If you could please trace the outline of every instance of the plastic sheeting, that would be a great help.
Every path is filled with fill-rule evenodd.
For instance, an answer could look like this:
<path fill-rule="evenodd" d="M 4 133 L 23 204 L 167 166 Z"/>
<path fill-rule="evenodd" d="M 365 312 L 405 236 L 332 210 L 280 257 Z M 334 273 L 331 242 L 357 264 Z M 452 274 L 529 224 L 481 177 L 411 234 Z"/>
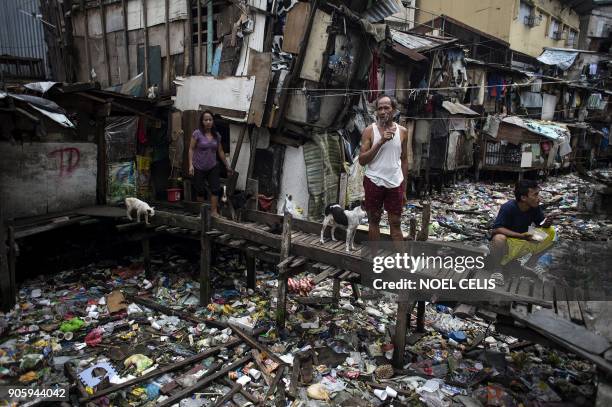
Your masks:
<path fill-rule="evenodd" d="M 319 220 L 322 218 L 325 206 L 332 203 L 337 203 L 338 198 L 339 178 L 342 163 L 341 152 L 341 147 L 339 141 L 339 137 L 325 133 L 312 135 L 312 141 L 308 142 L 303 145 L 304 157 L 305 162 L 309 196 L 308 213 L 308 219 Z"/>
<path fill-rule="evenodd" d="M 111 117 L 107 119 L 105 129 L 106 150 L 108 162 L 118 162 L 128 160 L 133 160 L 136 154 L 136 146 L 137 144 L 136 133 L 138 126 L 138 116 L 119 116 L 117 117 Z"/>
<path fill-rule="evenodd" d="M 566 70 L 571 67 L 575 60 L 578 55 L 578 52 L 571 52 L 559 50 L 553 50 L 547 49 L 536 59 L 541 62 L 548 65 L 554 65 L 558 66 L 561 70 Z"/>
<path fill-rule="evenodd" d="M 58 82 L 52 82 L 46 81 L 48 82 L 37 82 L 25 84 L 24 87 L 29 88 L 27 89 L 33 90 L 40 93 L 45 93 L 53 87 L 58 84 L 60 83 Z"/>
<path fill-rule="evenodd" d="M 126 197 L 135 196 L 136 192 L 136 186 L 135 167 L 133 161 L 128 161 L 126 162 L 116 163 L 110 164 L 108 169 L 107 190 L 107 202 L 110 204 L 117 204 L 122 202 Z"/>

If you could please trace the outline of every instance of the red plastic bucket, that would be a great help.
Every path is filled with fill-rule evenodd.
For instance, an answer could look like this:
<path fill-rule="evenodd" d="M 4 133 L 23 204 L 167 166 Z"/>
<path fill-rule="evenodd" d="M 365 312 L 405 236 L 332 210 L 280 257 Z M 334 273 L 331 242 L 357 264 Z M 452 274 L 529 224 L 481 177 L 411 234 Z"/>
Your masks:
<path fill-rule="evenodd" d="M 179 188 L 171 188 L 167 189 L 167 198 L 168 202 L 176 202 L 181 200 L 181 189 Z"/>

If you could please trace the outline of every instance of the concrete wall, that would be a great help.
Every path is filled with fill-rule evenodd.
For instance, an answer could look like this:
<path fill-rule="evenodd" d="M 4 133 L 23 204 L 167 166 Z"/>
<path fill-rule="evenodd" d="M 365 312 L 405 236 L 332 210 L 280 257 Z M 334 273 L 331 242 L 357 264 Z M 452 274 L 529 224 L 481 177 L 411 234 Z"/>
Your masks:
<path fill-rule="evenodd" d="M 540 55 L 544 47 L 550 47 L 573 48 L 578 46 L 578 41 L 580 21 L 578 14 L 557 0 L 537 0 L 535 3 L 535 17 L 543 16 L 540 23 L 533 27 L 526 26 L 523 19 L 519 17 L 519 1 L 515 2 L 510 28 L 510 34 L 509 41 L 512 49 L 535 57 Z M 553 19 L 559 22 L 559 28 L 563 33 L 561 39 L 558 40 L 551 37 L 550 32 L 550 28 Z M 576 31 L 576 35 L 574 44 L 566 44 L 568 34 L 570 29 Z"/>
<path fill-rule="evenodd" d="M 506 41 L 510 43 L 510 49 L 536 57 L 541 54 L 543 47 L 566 47 L 567 32 L 571 28 L 577 32 L 575 43 L 577 46 L 580 25 L 579 16 L 565 4 L 558 0 L 545 0 L 525 1 L 534 7 L 534 13 L 536 17 L 543 16 L 538 26 L 530 27 L 525 24 L 524 19 L 520 12 L 520 0 L 484 0 L 480 1 L 472 0 L 417 0 L 418 10 L 416 19 L 420 24 L 443 14 L 451 17 L 469 26 Z M 565 30 L 561 40 L 555 40 L 549 36 L 549 28 L 552 18 L 556 19 Z"/>
<path fill-rule="evenodd" d="M 0 199 L 4 217 L 11 218 L 41 215 L 96 204 L 97 145 L 91 143 L 35 143 L 13 144 L 6 142 L 0 142 Z"/>
<path fill-rule="evenodd" d="M 513 2 L 509 0 L 455 0 L 451 1 L 447 0 L 416 0 L 416 6 L 418 9 L 416 17 L 417 22 L 421 23 L 429 21 L 443 14 L 453 18 L 469 26 L 506 41 L 508 41 L 510 31 L 511 15 L 513 8 Z"/>

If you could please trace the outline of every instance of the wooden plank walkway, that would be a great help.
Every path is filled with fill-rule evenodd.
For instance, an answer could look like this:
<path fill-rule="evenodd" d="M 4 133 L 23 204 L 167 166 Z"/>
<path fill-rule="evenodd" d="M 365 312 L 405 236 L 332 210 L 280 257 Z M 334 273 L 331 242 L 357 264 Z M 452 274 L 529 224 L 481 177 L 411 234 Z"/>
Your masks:
<path fill-rule="evenodd" d="M 612 331 L 608 329 L 605 338 L 600 335 L 589 337 L 596 328 L 592 322 L 598 315 L 609 314 L 609 306 L 590 307 L 581 290 L 549 283 L 544 284 L 538 278 L 515 277 L 507 279 L 504 286 L 484 291 L 484 296 L 478 296 L 479 301 L 495 300 L 515 304 L 539 305 L 552 308 L 551 314 L 517 312 L 518 308 L 510 312 L 511 316 L 534 330 L 584 357 L 588 357 L 604 370 L 612 369 L 603 355 L 610 350 L 607 340 L 612 340 Z M 247 258 L 248 286 L 254 286 L 255 276 L 253 258 L 278 264 L 281 258 L 282 235 L 272 232 L 282 230 L 283 216 L 250 210 L 243 211 L 244 222 L 236 222 L 220 217 L 210 217 L 209 231 L 203 234 L 202 218 L 194 205 L 168 205 L 161 208 L 156 208 L 156 214 L 150 220 L 153 225 L 149 228 L 156 232 L 171 233 L 200 240 L 205 235 L 213 242 L 244 250 Z M 371 268 L 371 263 L 359 254 L 363 243 L 367 240 L 367 231 L 362 228 L 356 232 L 355 241 L 356 251 L 346 253 L 345 248 L 345 232 L 341 228 L 336 231 L 337 241 L 332 241 L 327 230 L 324 244 L 320 242 L 321 223 L 292 219 L 288 257 L 292 259 L 287 265 L 295 264 L 297 270 L 306 263 L 319 265 L 321 280 L 325 278 L 355 277 L 365 268 Z M 66 216 L 79 220 L 86 217 L 121 219 L 125 217 L 125 209 L 120 207 L 97 206 L 77 209 Z M 464 278 L 490 278 L 489 272 L 479 271 L 468 276 L 456 273 L 452 270 L 441 269 L 436 272 L 415 273 L 415 277 L 431 278 L 433 274 L 439 278 L 448 278 L 457 283 Z M 573 335 L 577 338 L 589 338 L 591 348 L 586 349 L 568 339 Z M 451 242 L 427 242 L 458 249 L 464 246 Z M 584 330 L 569 334 L 576 327 Z M 382 239 L 389 240 L 388 236 L 383 235 Z M 566 330 L 559 333 L 560 326 Z M 550 323 L 549 318 L 559 323 Z M 602 323 L 597 327 L 602 331 Z"/>

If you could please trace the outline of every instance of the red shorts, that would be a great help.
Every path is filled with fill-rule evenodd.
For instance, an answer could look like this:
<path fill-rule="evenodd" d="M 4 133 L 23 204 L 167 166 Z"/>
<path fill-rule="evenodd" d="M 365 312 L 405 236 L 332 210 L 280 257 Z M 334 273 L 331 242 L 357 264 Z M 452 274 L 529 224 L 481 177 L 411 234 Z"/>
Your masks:
<path fill-rule="evenodd" d="M 388 188 L 376 185 L 366 176 L 364 176 L 363 183 L 365 195 L 365 203 L 367 214 L 378 214 L 379 217 L 382 212 L 383 204 L 385 209 L 389 214 L 401 216 L 404 193 L 404 183 L 400 184 L 400 186 L 393 188 Z"/>

